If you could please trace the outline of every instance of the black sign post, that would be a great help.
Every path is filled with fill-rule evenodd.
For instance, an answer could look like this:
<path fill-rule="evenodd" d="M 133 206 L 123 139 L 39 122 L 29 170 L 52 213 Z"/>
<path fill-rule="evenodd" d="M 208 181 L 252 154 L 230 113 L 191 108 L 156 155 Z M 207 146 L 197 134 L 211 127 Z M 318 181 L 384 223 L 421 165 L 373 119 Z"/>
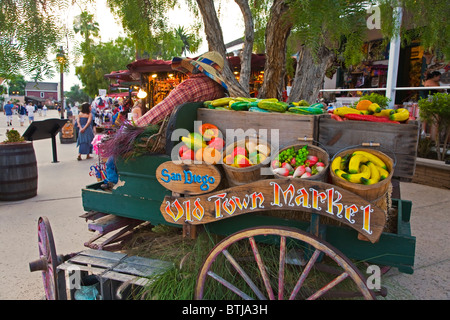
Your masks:
<path fill-rule="evenodd" d="M 24 138 L 28 141 L 34 141 L 39 140 L 46 139 L 50 138 L 52 141 L 52 145 L 53 159 L 52 163 L 56 163 L 58 162 L 57 158 L 56 139 L 57 134 L 67 122 L 69 120 L 59 119 L 54 118 L 52 119 L 48 119 L 41 121 L 33 121 L 29 126 L 23 135 Z"/>

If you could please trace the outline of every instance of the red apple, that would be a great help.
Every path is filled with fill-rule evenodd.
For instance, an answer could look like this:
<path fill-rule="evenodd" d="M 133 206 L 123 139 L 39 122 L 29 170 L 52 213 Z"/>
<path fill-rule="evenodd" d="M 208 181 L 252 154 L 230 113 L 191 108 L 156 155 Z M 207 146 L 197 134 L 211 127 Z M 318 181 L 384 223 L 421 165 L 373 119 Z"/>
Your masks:
<path fill-rule="evenodd" d="M 249 160 L 246 156 L 239 154 L 235 156 L 234 161 L 237 166 L 241 168 L 251 166 L 251 164 Z"/>
<path fill-rule="evenodd" d="M 232 154 L 234 158 L 235 157 L 238 155 L 242 155 L 246 157 L 247 157 L 247 149 L 246 151 L 245 147 L 235 147 Z"/>
<path fill-rule="evenodd" d="M 188 150 L 190 150 L 186 145 L 182 145 L 179 150 L 179 156 L 181 157 L 185 151 L 186 152 Z"/>
<path fill-rule="evenodd" d="M 195 154 L 193 150 L 189 149 L 187 150 L 182 154 L 181 159 L 184 160 L 194 160 Z"/>

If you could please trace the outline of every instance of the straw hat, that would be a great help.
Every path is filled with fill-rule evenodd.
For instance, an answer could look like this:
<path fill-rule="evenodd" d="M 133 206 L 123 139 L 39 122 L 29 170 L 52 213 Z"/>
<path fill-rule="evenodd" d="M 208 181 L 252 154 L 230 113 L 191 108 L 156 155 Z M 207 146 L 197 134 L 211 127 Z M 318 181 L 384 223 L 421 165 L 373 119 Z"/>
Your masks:
<path fill-rule="evenodd" d="M 223 69 L 224 63 L 224 59 L 218 52 L 214 51 L 210 51 L 201 55 L 196 59 L 185 58 L 175 57 L 172 60 L 172 69 L 185 73 L 192 72 L 195 68 L 209 77 L 213 80 L 220 84 L 226 89 L 228 89 L 223 77 L 222 78 L 221 72 Z"/>

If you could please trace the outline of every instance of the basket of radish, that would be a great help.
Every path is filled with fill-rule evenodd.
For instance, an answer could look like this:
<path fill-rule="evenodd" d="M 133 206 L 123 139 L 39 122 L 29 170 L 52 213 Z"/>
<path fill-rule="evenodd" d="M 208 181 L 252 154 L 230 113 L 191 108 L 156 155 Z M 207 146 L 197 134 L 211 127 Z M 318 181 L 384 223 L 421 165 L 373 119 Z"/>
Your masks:
<path fill-rule="evenodd" d="M 276 178 L 301 178 L 326 182 L 327 178 L 327 172 L 329 167 L 330 159 L 328 153 L 320 147 L 306 144 L 307 145 L 292 145 L 280 150 L 280 151 L 273 159 L 271 163 L 271 170 Z"/>

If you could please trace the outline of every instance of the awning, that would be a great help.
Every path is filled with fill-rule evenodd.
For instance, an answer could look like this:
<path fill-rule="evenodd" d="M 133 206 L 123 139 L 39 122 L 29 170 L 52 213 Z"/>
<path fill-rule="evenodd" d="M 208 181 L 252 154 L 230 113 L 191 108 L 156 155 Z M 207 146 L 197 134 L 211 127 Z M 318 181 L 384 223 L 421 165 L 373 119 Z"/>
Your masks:
<path fill-rule="evenodd" d="M 172 61 L 170 60 L 161 60 L 143 59 L 139 59 L 127 65 L 127 69 L 128 68 L 130 72 L 136 72 L 140 73 L 153 72 L 173 72 L 172 68 L 171 67 Z"/>
<path fill-rule="evenodd" d="M 129 96 L 129 92 L 120 92 L 116 93 L 109 93 L 106 95 L 107 97 L 116 98 L 124 98 Z M 138 93 L 134 91 L 130 94 L 133 96 L 136 96 L 137 94 Z"/>

